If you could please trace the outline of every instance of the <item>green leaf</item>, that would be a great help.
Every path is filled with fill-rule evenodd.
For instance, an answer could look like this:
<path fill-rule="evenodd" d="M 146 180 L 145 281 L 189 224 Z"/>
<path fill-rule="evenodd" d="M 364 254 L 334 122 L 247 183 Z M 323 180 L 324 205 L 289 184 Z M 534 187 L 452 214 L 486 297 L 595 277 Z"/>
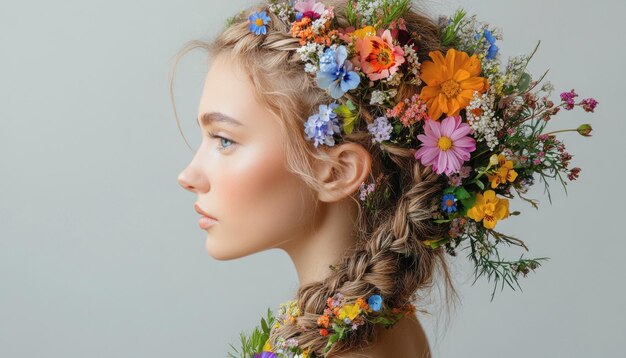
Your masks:
<path fill-rule="evenodd" d="M 479 180 L 476 180 L 474 183 L 482 190 L 484 190 L 485 186 L 483 182 Z"/>
<path fill-rule="evenodd" d="M 261 321 L 261 325 L 264 332 L 269 332 L 269 329 L 265 320 L 265 319 L 262 318 Z"/>
<path fill-rule="evenodd" d="M 357 115 L 353 112 L 356 107 L 354 105 L 351 101 L 346 101 L 348 102 L 337 107 L 332 111 L 344 119 L 343 127 L 345 134 L 351 134 L 354 128 L 354 125 L 357 119 Z"/>
<path fill-rule="evenodd" d="M 357 117 L 355 116 L 351 117 L 345 117 L 344 119 L 344 123 L 343 128 L 345 133 L 347 134 L 351 134 L 353 131 L 355 122 L 356 122 Z"/>
<path fill-rule="evenodd" d="M 458 187 L 457 187 L 454 193 L 455 197 L 460 200 L 466 199 L 470 197 L 470 194 L 464 187 L 460 186 Z"/>
<path fill-rule="evenodd" d="M 463 209 L 459 212 L 461 216 L 466 216 L 468 210 L 472 208 L 475 204 L 476 200 L 476 196 L 472 193 L 469 198 L 467 198 L 460 201 L 463 205 Z"/>
<path fill-rule="evenodd" d="M 446 238 L 431 240 L 425 240 L 424 243 L 434 249 L 435 249 L 445 244 L 449 241 L 449 238 L 446 237 Z"/>
<path fill-rule="evenodd" d="M 454 192 L 456 188 L 457 187 L 448 187 L 442 191 L 444 192 L 442 193 L 446 194 L 450 194 Z"/>
<path fill-rule="evenodd" d="M 517 86 L 518 91 L 523 92 L 527 90 L 529 88 L 531 80 L 531 76 L 527 73 L 525 72 L 520 78 L 520 79 Z"/>

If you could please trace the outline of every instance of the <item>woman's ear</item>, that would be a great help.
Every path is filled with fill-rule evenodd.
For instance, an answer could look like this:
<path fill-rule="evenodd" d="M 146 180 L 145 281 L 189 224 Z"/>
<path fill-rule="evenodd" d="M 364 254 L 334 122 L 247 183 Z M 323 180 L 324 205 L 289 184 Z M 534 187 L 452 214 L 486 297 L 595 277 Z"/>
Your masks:
<path fill-rule="evenodd" d="M 318 193 L 318 200 L 326 202 L 334 202 L 339 201 L 355 192 L 370 174 L 372 161 L 371 155 L 361 144 L 350 142 L 346 142 L 330 147 L 327 152 L 330 157 L 335 160 L 338 164 L 331 161 L 320 161 L 315 164 L 316 175 L 322 184 L 322 188 Z"/>

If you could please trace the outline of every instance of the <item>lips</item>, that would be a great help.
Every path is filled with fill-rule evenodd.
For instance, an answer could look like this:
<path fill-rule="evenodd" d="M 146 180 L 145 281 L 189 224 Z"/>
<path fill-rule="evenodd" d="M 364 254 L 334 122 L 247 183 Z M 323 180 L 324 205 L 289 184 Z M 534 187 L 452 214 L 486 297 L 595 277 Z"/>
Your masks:
<path fill-rule="evenodd" d="M 194 208 L 197 213 L 203 216 L 217 221 L 217 219 L 211 216 L 205 212 L 199 207 L 197 203 L 195 205 L 194 203 Z"/>

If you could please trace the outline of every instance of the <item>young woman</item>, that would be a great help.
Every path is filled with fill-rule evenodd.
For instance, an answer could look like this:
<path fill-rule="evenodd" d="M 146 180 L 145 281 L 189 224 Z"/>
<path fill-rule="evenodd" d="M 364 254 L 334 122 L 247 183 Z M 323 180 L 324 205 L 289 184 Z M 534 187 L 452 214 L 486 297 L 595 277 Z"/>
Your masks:
<path fill-rule="evenodd" d="M 254 6 L 230 19 L 228 26 L 211 42 L 192 41 L 179 55 L 199 47 L 209 51 L 211 60 L 199 106 L 198 122 L 204 138 L 194 157 L 178 178 L 180 185 L 198 196 L 194 207 L 201 216 L 199 226 L 207 232 L 206 249 L 217 260 L 231 260 L 275 247 L 284 250 L 292 259 L 300 282 L 294 300 L 281 307 L 276 323 L 264 328 L 267 337 L 261 357 L 314 357 L 430 357 L 429 345 L 415 312 L 440 272 L 448 305 L 458 299 L 448 271 L 446 253 L 453 253 L 465 231 L 473 241 L 472 251 L 484 259 L 495 252 L 479 236 L 492 233 L 496 222 L 509 216 L 507 199 L 495 197 L 513 188 L 521 192 L 532 183 L 532 169 L 518 163 L 532 163 L 534 145 L 519 136 L 507 146 L 503 138 L 516 134 L 495 118 L 486 126 L 481 117 L 494 114 L 486 106 L 498 107 L 495 113 L 505 119 L 529 105 L 538 117 L 547 118 L 557 112 L 550 103 L 524 93 L 532 88 L 520 72 L 502 74 L 515 88 L 510 91 L 498 73 L 481 71 L 498 58 L 494 34 L 485 28 L 473 28 L 466 34 L 456 33 L 466 26 L 460 12 L 443 25 L 414 10 L 408 0 L 362 1 L 305 1 L 274 1 Z M 538 261 L 525 260 L 506 268 L 516 275 L 538 266 Z M 542 151 L 564 149 L 551 137 L 543 136 Z M 522 102 L 494 100 L 512 92 L 523 97 Z M 592 112 L 597 102 L 590 98 L 576 104 Z M 573 109 L 573 90 L 562 105 Z M 465 44 L 466 51 L 452 49 L 451 43 Z M 567 176 L 574 180 L 579 171 L 574 167 Z M 467 122 L 480 123 L 472 132 Z M 500 240 L 514 239 L 500 234 Z"/>

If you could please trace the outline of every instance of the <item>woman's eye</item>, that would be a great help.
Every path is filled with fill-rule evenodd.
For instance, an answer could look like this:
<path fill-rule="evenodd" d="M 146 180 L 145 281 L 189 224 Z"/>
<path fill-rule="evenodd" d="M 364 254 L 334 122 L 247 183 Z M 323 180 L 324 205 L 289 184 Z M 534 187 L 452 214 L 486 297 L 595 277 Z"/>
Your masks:
<path fill-rule="evenodd" d="M 226 150 L 233 146 L 234 143 L 235 142 L 227 138 L 217 135 L 215 135 L 211 133 L 209 133 L 209 135 L 212 139 L 213 138 L 219 139 L 220 146 L 219 144 L 217 150 Z"/>

